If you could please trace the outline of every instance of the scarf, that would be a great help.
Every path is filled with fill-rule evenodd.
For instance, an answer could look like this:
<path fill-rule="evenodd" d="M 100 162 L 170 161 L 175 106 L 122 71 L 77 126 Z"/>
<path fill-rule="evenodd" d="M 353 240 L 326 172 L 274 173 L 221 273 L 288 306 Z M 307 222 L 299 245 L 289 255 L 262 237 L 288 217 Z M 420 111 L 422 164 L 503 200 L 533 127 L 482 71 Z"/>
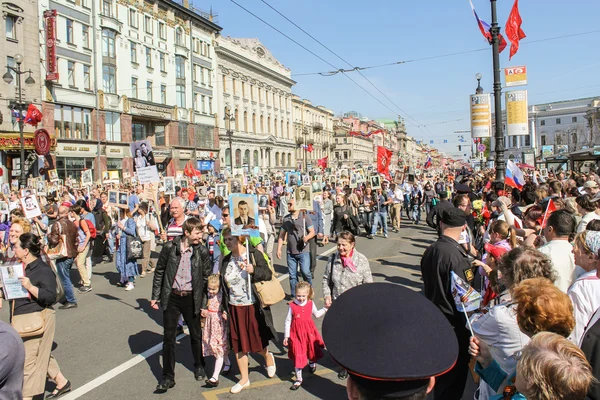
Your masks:
<path fill-rule="evenodd" d="M 353 272 L 357 272 L 357 270 L 352 259 L 354 251 L 354 248 L 347 257 L 345 257 L 340 254 L 340 258 L 343 266 L 344 268 L 348 268 Z"/>

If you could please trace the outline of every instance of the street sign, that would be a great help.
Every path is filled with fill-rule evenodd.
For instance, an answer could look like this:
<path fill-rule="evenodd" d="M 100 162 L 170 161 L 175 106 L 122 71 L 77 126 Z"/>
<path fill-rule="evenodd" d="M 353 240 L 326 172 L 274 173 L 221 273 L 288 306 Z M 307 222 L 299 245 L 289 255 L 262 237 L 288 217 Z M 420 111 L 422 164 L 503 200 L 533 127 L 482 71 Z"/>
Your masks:
<path fill-rule="evenodd" d="M 480 152 L 485 152 L 486 148 L 486 145 L 484 144 L 480 144 L 477 146 L 477 150 Z"/>
<path fill-rule="evenodd" d="M 505 83 L 506 87 L 520 86 L 527 85 L 527 75 L 526 66 L 519 66 L 515 67 L 505 68 Z"/>

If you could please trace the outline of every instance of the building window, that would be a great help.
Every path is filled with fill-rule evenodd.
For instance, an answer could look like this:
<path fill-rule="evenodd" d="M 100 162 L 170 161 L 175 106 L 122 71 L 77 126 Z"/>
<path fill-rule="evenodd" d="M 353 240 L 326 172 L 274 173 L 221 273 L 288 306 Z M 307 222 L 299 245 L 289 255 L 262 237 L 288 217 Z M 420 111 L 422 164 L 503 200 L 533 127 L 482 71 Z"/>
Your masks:
<path fill-rule="evenodd" d="M 55 105 L 54 120 L 56 137 L 60 138 L 75 139 L 91 139 L 90 129 L 91 125 L 91 110 L 67 106 Z"/>
<path fill-rule="evenodd" d="M 151 50 L 149 47 L 145 47 L 145 53 L 146 67 L 148 68 L 152 68 L 152 63 Z"/>
<path fill-rule="evenodd" d="M 132 139 L 133 141 L 144 140 L 148 135 L 149 131 L 149 127 L 147 123 L 133 121 L 132 124 Z"/>
<path fill-rule="evenodd" d="M 559 124 L 561 124 L 561 119 L 560 118 L 556 118 L 556 122 L 557 126 Z"/>
<path fill-rule="evenodd" d="M 277 126 L 278 124 L 277 118 L 274 119 L 274 125 L 273 123 L 274 129 L 274 133 L 276 137 L 278 132 Z"/>
<path fill-rule="evenodd" d="M 186 106 L 186 101 L 185 86 L 183 85 L 176 85 L 176 105 L 180 108 L 185 108 Z"/>
<path fill-rule="evenodd" d="M 242 98 L 245 98 L 245 82 L 242 81 L 241 84 Z"/>
<path fill-rule="evenodd" d="M 185 79 L 185 60 L 182 56 L 176 55 L 175 59 L 176 63 L 176 78 L 179 79 Z"/>
<path fill-rule="evenodd" d="M 205 85 L 205 69 L 202 67 L 200 67 L 200 83 L 203 85 Z"/>
<path fill-rule="evenodd" d="M 115 40 L 116 34 L 113 30 L 104 29 L 102 32 L 102 54 L 104 57 L 115 58 Z"/>
<path fill-rule="evenodd" d="M 161 102 L 162 104 L 166 104 L 166 85 L 162 84 L 160 89 L 161 93 Z"/>
<path fill-rule="evenodd" d="M 131 97 L 134 98 L 138 98 L 138 78 L 134 77 L 132 77 L 131 80 Z"/>
<path fill-rule="evenodd" d="M 267 131 L 270 135 L 271 131 L 271 119 L 270 115 L 267 119 Z"/>
<path fill-rule="evenodd" d="M 255 133 L 256 133 L 256 115 L 254 112 L 252 115 L 252 132 Z"/>
<path fill-rule="evenodd" d="M 120 119 L 120 114 L 113 112 L 105 112 L 105 122 L 106 140 L 108 141 L 121 142 Z"/>
<path fill-rule="evenodd" d="M 147 81 L 146 86 L 146 100 L 150 102 L 153 102 L 153 94 L 152 83 L 151 81 Z"/>
<path fill-rule="evenodd" d="M 102 0 L 102 13 L 104 16 L 113 17 L 113 15 L 112 8 L 113 8 L 112 4 L 112 0 Z"/>
<path fill-rule="evenodd" d="M 165 125 L 157 125 L 154 127 L 155 139 L 155 144 L 159 146 L 163 146 L 166 145 L 165 140 Z"/>
<path fill-rule="evenodd" d="M 146 15 L 145 17 L 144 15 L 144 29 L 146 33 L 151 34 L 153 33 L 153 26 L 152 19 L 151 17 Z"/>
<path fill-rule="evenodd" d="M 72 44 L 74 43 L 73 26 L 73 20 L 67 19 L 66 20 L 66 39 L 67 43 Z"/>
<path fill-rule="evenodd" d="M 264 133 L 264 117 L 262 114 L 260 117 L 260 133 Z"/>
<path fill-rule="evenodd" d="M 517 147 L 517 136 L 513 136 L 512 139 L 512 147 Z"/>
<path fill-rule="evenodd" d="M 234 112 L 235 126 L 235 130 L 238 131 L 239 131 L 240 123 L 239 116 L 239 112 L 237 108 L 236 108 Z"/>
<path fill-rule="evenodd" d="M 207 43 L 206 46 L 206 57 L 211 58 L 211 49 L 210 51 L 211 45 Z"/>
<path fill-rule="evenodd" d="M 247 111 L 244 111 L 243 117 L 244 119 L 244 125 L 243 123 L 244 128 L 244 132 L 248 133 L 248 116 Z"/>
<path fill-rule="evenodd" d="M 138 15 L 136 10 L 134 9 L 129 9 L 129 25 L 132 27 L 137 29 L 139 27 L 138 22 Z"/>
<path fill-rule="evenodd" d="M 202 95 L 201 98 L 201 112 L 204 114 L 206 114 L 206 96 Z"/>
<path fill-rule="evenodd" d="M 540 120 L 540 126 L 545 126 L 545 120 Z"/>
<path fill-rule="evenodd" d="M 123 167 L 122 166 L 123 160 L 121 159 L 115 159 L 107 158 L 107 170 L 110 171 L 122 171 Z"/>
<path fill-rule="evenodd" d="M 266 103 L 267 105 L 271 104 L 269 102 L 269 94 L 268 90 L 265 90 L 265 97 Z"/>
<path fill-rule="evenodd" d="M 177 27 L 175 31 L 175 41 L 176 45 L 184 46 L 183 45 L 183 30 L 181 27 Z"/>
<path fill-rule="evenodd" d="M 160 70 L 161 72 L 165 72 L 166 70 L 166 57 L 164 53 L 160 52 L 159 58 L 160 60 Z"/>
<path fill-rule="evenodd" d="M 89 26 L 85 25 L 82 25 L 82 46 L 85 48 L 89 49 L 90 45 L 89 38 Z"/>
<path fill-rule="evenodd" d="M 228 91 L 227 90 L 227 82 L 226 75 L 222 75 L 223 91 L 224 92 Z"/>
<path fill-rule="evenodd" d="M 211 116 L 213 114 L 212 99 L 212 97 L 208 97 L 208 112 Z"/>
<path fill-rule="evenodd" d="M 184 146 L 189 146 L 189 145 L 188 124 L 180 122 L 178 126 L 178 144 Z"/>
<path fill-rule="evenodd" d="M 91 70 L 90 66 L 86 65 L 84 65 L 83 68 L 83 77 L 84 89 L 89 90 L 91 90 L 91 74 L 90 70 Z"/>
<path fill-rule="evenodd" d="M 531 138 L 528 134 L 526 137 L 525 135 L 525 141 L 524 145 L 526 146 L 530 146 L 531 144 Z"/>
<path fill-rule="evenodd" d="M 130 42 L 130 52 L 131 62 L 136 64 L 138 63 L 137 56 L 137 44 L 133 42 Z"/>
<path fill-rule="evenodd" d="M 543 135 L 541 137 L 541 143 L 542 147 L 544 145 L 546 145 L 546 137 L 547 136 Z"/>
<path fill-rule="evenodd" d="M 104 92 L 109 93 L 116 93 L 116 68 L 113 66 L 103 65 L 103 88 Z"/>
<path fill-rule="evenodd" d="M 158 23 L 159 31 L 159 35 L 160 39 L 165 40 L 166 40 L 166 26 L 164 22 L 160 22 Z"/>
<path fill-rule="evenodd" d="M 253 100 L 254 100 L 254 86 L 252 85 L 250 85 L 250 99 Z"/>
<path fill-rule="evenodd" d="M 17 21 L 17 17 L 12 15 L 6 15 L 5 22 L 6 20 L 6 38 L 9 39 L 13 40 L 17 40 L 16 27 Z"/>
<path fill-rule="evenodd" d="M 232 78 L 232 90 L 234 97 L 236 94 L 236 79 Z"/>
<path fill-rule="evenodd" d="M 71 61 L 68 61 L 67 63 L 68 77 L 68 85 L 71 87 L 75 87 L 75 63 Z"/>
<path fill-rule="evenodd" d="M 578 119 L 576 116 L 574 117 L 572 117 L 572 123 L 577 123 Z"/>

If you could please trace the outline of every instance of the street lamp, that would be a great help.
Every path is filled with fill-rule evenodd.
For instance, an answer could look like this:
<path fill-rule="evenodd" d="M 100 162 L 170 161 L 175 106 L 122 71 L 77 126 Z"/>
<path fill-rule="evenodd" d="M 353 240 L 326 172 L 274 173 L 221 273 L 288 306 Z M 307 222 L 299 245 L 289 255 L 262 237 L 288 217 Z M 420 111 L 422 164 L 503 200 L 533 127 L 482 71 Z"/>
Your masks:
<path fill-rule="evenodd" d="M 480 84 L 481 78 L 482 80 L 482 75 L 481 73 L 477 73 L 475 76 L 477 80 L 478 84 L 478 85 L 476 89 L 476 94 L 483 94 L 483 90 L 484 91 Z"/>
<path fill-rule="evenodd" d="M 35 79 L 31 76 L 33 72 L 30 69 L 26 71 L 21 70 L 21 65 L 23 61 L 23 55 L 17 54 L 13 57 L 16 63 L 16 67 L 7 66 L 7 72 L 3 75 L 3 79 L 7 84 L 11 84 L 13 80 L 12 70 L 16 75 L 17 79 L 18 101 L 14 108 L 19 112 L 19 117 L 18 121 L 20 136 L 20 166 L 21 170 L 20 179 L 20 184 L 22 188 L 26 187 L 25 155 L 24 144 L 24 124 L 23 113 L 26 109 L 25 105 L 22 100 L 22 94 L 21 75 L 26 74 L 30 75 L 25 80 L 26 85 L 31 86 L 35 84 Z"/>
<path fill-rule="evenodd" d="M 233 177 L 233 156 L 234 158 L 232 147 L 233 135 L 233 131 L 231 128 L 231 124 L 235 122 L 235 118 L 230 112 L 230 111 L 228 107 L 225 112 L 224 120 L 225 122 L 226 134 L 228 138 L 229 142 L 230 154 L 230 163 L 231 173 Z"/>

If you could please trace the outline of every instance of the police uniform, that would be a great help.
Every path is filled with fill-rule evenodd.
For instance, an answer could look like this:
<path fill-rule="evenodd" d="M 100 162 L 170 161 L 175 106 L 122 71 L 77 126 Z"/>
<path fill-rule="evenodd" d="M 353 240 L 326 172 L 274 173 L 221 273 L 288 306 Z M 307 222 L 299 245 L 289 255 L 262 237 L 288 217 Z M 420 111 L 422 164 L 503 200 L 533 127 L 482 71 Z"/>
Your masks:
<path fill-rule="evenodd" d="M 442 234 L 438 240 L 426 249 L 421 260 L 421 269 L 425 295 L 446 317 L 454 329 L 459 345 L 459 355 L 455 367 L 447 374 L 438 379 L 434 398 L 448 400 L 461 399 L 467 379 L 469 357 L 468 350 L 470 334 L 467 328 L 464 313 L 457 310 L 454 301 L 451 291 L 451 270 L 461 278 L 473 286 L 475 276 L 473 267 L 465 251 L 456 240 Z M 465 225 L 466 217 L 465 212 L 455 207 L 442 211 L 441 222 L 450 227 L 457 227 Z"/>
<path fill-rule="evenodd" d="M 424 396 L 432 378 L 445 373 L 452 368 L 457 358 L 458 346 L 452 327 L 442 313 L 422 295 L 402 286 L 388 283 L 370 283 L 354 287 L 341 294 L 332 304 L 324 318 L 322 329 L 324 342 L 332 359 L 349 373 L 348 389 L 352 385 L 364 396 L 402 399 L 419 393 Z"/>

